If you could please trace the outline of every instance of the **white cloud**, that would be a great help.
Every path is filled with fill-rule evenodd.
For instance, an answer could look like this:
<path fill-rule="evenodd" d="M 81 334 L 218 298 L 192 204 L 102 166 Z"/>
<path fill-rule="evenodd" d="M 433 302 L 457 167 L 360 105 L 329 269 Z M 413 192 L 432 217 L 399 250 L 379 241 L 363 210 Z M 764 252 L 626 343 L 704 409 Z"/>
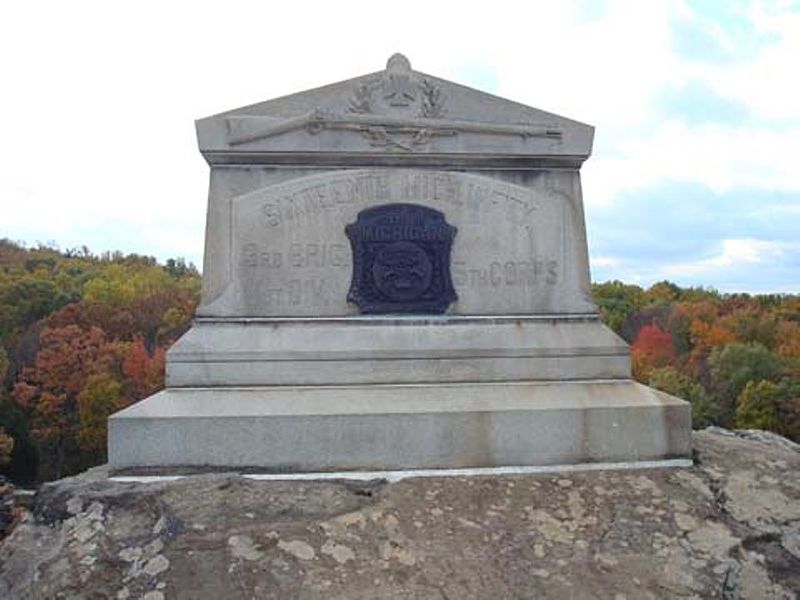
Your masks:
<path fill-rule="evenodd" d="M 593 267 L 611 267 L 611 268 L 619 266 L 622 262 L 618 259 L 613 257 L 605 256 L 592 256 L 591 259 L 591 263 Z"/>
<path fill-rule="evenodd" d="M 782 130 L 744 126 L 733 128 L 715 124 L 691 126 L 675 121 L 669 121 L 656 125 L 648 136 L 631 137 L 618 143 L 617 154 L 609 157 L 600 156 L 589 160 L 584 167 L 583 173 L 586 201 L 603 205 L 611 204 L 621 192 L 635 190 L 665 181 L 685 181 L 702 183 L 716 192 L 722 193 L 738 187 L 757 188 L 769 190 L 800 190 L 800 172 L 797 168 L 796 157 L 800 155 L 800 123 L 795 127 Z"/>
<path fill-rule="evenodd" d="M 800 247 L 800 243 L 794 244 L 753 239 L 724 239 L 722 243 L 721 251 L 712 257 L 692 262 L 671 264 L 662 267 L 661 270 L 666 277 L 686 276 L 711 275 L 719 269 L 764 263 L 769 263 L 781 258 L 790 252 L 796 252 Z"/>

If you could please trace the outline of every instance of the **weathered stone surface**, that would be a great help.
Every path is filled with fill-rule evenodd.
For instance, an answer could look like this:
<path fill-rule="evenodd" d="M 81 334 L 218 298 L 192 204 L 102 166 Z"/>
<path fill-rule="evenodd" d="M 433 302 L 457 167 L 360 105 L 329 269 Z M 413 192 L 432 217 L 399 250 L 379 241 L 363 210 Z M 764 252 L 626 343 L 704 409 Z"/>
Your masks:
<path fill-rule="evenodd" d="M 116 414 L 109 421 L 109 461 L 113 468 L 175 466 L 259 467 L 271 471 L 325 471 L 547 465 L 658 460 L 691 456 L 691 417 L 686 402 L 629 380 L 584 382 L 519 382 L 412 385 L 242 388 L 169 388 Z"/>
<path fill-rule="evenodd" d="M 395 484 L 339 482 L 258 482 L 233 474 L 198 475 L 171 482 L 136 484 L 109 481 L 104 468 L 45 486 L 37 497 L 33 512 L 0 547 L 0 598 L 108 597 L 113 598 L 557 598 L 795 598 L 800 587 L 800 559 L 797 542 L 800 525 L 800 452 L 774 437 L 741 437 L 711 430 L 694 434 L 696 465 L 689 469 L 578 473 L 529 476 L 407 479 Z"/>
<path fill-rule="evenodd" d="M 631 375 L 628 345 L 594 317 L 570 318 L 495 318 L 441 317 L 385 318 L 379 321 L 369 318 L 328 321 L 239 322 L 219 321 L 198 323 L 169 349 L 166 376 L 167 387 L 326 385 L 344 384 L 502 381 L 626 379 Z"/>
<path fill-rule="evenodd" d="M 234 465 L 298 471 L 525 465 L 689 457 L 690 405 L 632 382 L 627 345 L 601 323 L 592 298 L 579 167 L 591 152 L 593 127 L 414 71 L 405 56 L 393 55 L 384 71 L 222 113 L 197 121 L 198 147 L 211 166 L 202 293 L 194 327 L 167 352 L 167 390 L 110 417 L 109 462 L 114 466 Z"/>
<path fill-rule="evenodd" d="M 596 313 L 591 297 L 579 166 L 591 153 L 593 127 L 411 70 L 407 59 L 396 54 L 385 71 L 210 116 L 197 122 L 198 144 L 211 167 L 202 294 L 198 317 L 346 316 L 360 312 L 352 295 L 348 298 L 354 259 L 345 230 L 363 210 L 394 203 L 413 203 L 441 212 L 458 233 L 452 243 L 452 283 L 458 298 L 447 310 L 451 315 Z"/>
<path fill-rule="evenodd" d="M 211 165 L 265 163 L 296 164 L 312 155 L 322 164 L 353 165 L 393 157 L 397 163 L 434 165 L 438 163 L 500 167 L 542 165 L 577 166 L 590 154 L 594 130 L 591 126 L 413 70 L 407 58 L 397 53 L 387 61 L 386 70 L 228 111 L 196 121 L 200 151 Z"/>
<path fill-rule="evenodd" d="M 237 194 L 241 180 L 249 182 L 257 176 L 249 170 L 213 168 L 203 278 L 203 297 L 197 315 L 205 317 L 337 316 L 358 314 L 357 305 L 347 301 L 352 271 L 351 246 L 344 229 L 367 207 L 402 202 L 418 203 L 445 213 L 448 223 L 458 228 L 452 247 L 451 273 L 458 298 L 447 311 L 452 314 L 567 314 L 596 312 L 590 295 L 588 261 L 581 194 L 577 171 L 470 174 L 453 171 L 433 171 L 383 168 L 316 172 L 313 168 L 298 172 L 296 178 L 286 181 L 284 173 L 263 167 L 255 188 Z"/>

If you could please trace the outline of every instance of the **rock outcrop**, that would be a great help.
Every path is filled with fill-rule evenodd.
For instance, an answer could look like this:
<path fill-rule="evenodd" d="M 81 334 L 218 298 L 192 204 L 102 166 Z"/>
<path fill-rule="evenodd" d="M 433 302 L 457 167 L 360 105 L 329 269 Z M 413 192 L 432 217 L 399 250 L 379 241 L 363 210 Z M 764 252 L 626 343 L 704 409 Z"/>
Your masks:
<path fill-rule="evenodd" d="M 800 450 L 789 441 L 761 433 L 708 430 L 694 434 L 695 464 L 692 468 L 491 477 L 406 479 L 396 483 L 256 481 L 234 474 L 208 474 L 149 484 L 112 482 L 103 467 L 42 487 L 29 513 L 0 546 L 0 598 L 380 598 L 727 598 L 794 598 L 800 589 Z"/>

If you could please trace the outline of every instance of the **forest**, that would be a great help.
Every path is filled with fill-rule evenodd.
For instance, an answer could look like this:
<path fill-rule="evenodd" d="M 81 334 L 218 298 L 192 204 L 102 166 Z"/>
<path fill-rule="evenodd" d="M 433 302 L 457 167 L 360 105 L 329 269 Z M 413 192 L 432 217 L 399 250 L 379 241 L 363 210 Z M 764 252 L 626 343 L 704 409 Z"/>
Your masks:
<path fill-rule="evenodd" d="M 117 253 L 94 255 L 86 248 L 62 251 L 47 247 L 28 249 L 4 239 L 0 243 L 0 472 L 18 484 L 33 484 L 66 476 L 105 462 L 107 416 L 163 387 L 165 352 L 172 343 L 188 329 L 199 297 L 201 279 L 196 268 L 180 259 L 169 259 L 163 266 L 150 257 Z"/>
<path fill-rule="evenodd" d="M 170 259 L 161 265 L 152 257 L 120 253 L 92 254 L 87 247 L 63 251 L 45 246 L 29 248 L 5 239 L 0 244 L 0 473 L 18 484 L 32 485 L 66 476 L 105 462 L 107 416 L 163 388 L 166 349 L 189 328 L 200 294 L 200 276 L 196 268 L 182 259 Z M 773 431 L 800 442 L 800 295 L 721 294 L 712 289 L 684 288 L 665 281 L 646 288 L 615 281 L 592 285 L 603 321 L 630 344 L 634 378 L 692 403 L 694 427 L 758 428 Z"/>

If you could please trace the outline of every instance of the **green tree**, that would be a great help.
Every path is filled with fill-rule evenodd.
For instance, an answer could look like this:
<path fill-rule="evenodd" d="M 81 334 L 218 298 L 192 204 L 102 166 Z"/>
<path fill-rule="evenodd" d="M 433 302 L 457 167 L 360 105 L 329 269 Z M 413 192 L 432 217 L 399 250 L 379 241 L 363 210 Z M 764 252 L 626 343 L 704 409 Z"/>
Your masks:
<path fill-rule="evenodd" d="M 748 382 L 777 381 L 781 373 L 781 359 L 761 344 L 730 343 L 713 349 L 708 360 L 712 389 L 720 405 L 719 424 L 727 428 L 733 424 L 736 411 L 736 401 Z"/>
<path fill-rule="evenodd" d="M 738 340 L 751 343 L 759 343 L 768 348 L 774 349 L 778 329 L 778 321 L 772 316 L 759 309 L 758 304 L 751 307 L 740 308 L 721 319 L 721 324 L 735 334 Z"/>
<path fill-rule="evenodd" d="M 663 367 L 651 371 L 649 381 L 650 386 L 682 399 L 689 401 L 692 407 L 692 420 L 694 429 L 702 429 L 713 423 L 717 412 L 713 399 L 703 386 L 672 367 Z"/>
<path fill-rule="evenodd" d="M 795 441 L 800 443 L 800 380 L 796 376 L 783 379 L 780 383 L 781 394 L 776 403 L 777 419 L 777 432 Z"/>
<path fill-rule="evenodd" d="M 107 435 L 107 421 L 109 416 L 125 405 L 121 383 L 109 374 L 104 372 L 95 374 L 89 376 L 84 387 L 78 396 L 79 417 L 78 440 L 81 449 L 102 459 L 105 455 Z"/>
<path fill-rule="evenodd" d="M 774 431 L 778 424 L 777 404 L 782 395 L 780 387 L 771 381 L 762 380 L 757 382 L 748 381 L 738 398 L 735 416 L 735 427 L 745 429 L 760 429 Z"/>
<path fill-rule="evenodd" d="M 665 302 L 674 302 L 680 299 L 681 295 L 681 288 L 673 283 L 665 280 L 654 284 L 644 293 L 646 301 L 654 303 Z"/>
<path fill-rule="evenodd" d="M 11 308 L 2 312 L 5 322 L 0 323 L 0 338 L 14 331 L 28 326 L 75 299 L 59 290 L 53 281 L 27 276 L 12 283 L 0 293 L 0 305 Z"/>
<path fill-rule="evenodd" d="M 180 257 L 176 259 L 172 258 L 167 259 L 164 268 L 170 276 L 176 279 L 180 279 L 189 276 L 199 276 L 196 267 L 191 263 L 187 264 L 184 258 Z"/>
<path fill-rule="evenodd" d="M 597 305 L 603 322 L 616 332 L 620 333 L 623 324 L 632 314 L 643 306 L 644 302 L 643 290 L 639 286 L 633 285 L 628 285 L 616 280 L 599 284 L 592 284 L 593 298 Z"/>
<path fill-rule="evenodd" d="M 690 302 L 692 303 L 708 301 L 714 302 L 720 300 L 720 295 L 718 291 L 712 288 L 697 287 L 681 288 L 680 295 L 680 300 L 683 302 Z"/>

